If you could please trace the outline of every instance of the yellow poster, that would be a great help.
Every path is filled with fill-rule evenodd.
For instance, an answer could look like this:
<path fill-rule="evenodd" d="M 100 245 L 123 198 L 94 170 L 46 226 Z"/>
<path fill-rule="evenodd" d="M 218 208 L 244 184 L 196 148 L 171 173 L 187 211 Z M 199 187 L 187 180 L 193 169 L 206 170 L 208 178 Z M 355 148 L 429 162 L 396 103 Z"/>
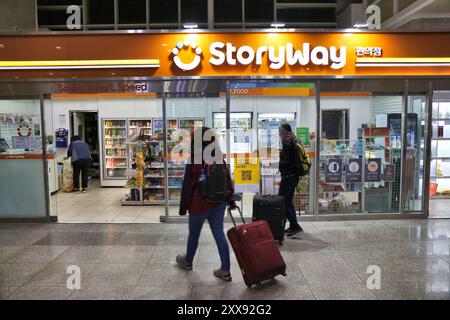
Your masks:
<path fill-rule="evenodd" d="M 259 185 L 260 181 L 260 165 L 259 158 L 250 158 L 247 157 L 243 158 L 234 158 L 234 177 L 235 185 L 244 185 L 248 184 L 255 185 Z"/>

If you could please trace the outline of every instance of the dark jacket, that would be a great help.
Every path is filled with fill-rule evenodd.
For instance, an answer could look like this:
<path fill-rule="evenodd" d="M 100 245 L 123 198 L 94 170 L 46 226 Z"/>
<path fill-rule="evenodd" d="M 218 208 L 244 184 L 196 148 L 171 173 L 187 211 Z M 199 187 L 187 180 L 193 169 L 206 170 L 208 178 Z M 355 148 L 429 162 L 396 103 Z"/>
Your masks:
<path fill-rule="evenodd" d="M 75 141 L 70 143 L 67 153 L 67 157 L 71 157 L 71 162 L 74 163 L 75 161 L 82 160 L 92 160 L 90 149 L 88 144 L 82 141 Z"/>
<path fill-rule="evenodd" d="M 298 175 L 297 170 L 295 165 L 297 160 L 296 155 L 296 148 L 295 141 L 291 139 L 285 139 L 282 143 L 282 150 L 280 150 L 280 155 L 279 170 L 282 177 L 293 175 Z"/>
<path fill-rule="evenodd" d="M 188 164 L 186 166 L 182 186 L 179 214 L 184 216 L 188 210 L 190 214 L 202 214 L 213 210 L 223 203 L 212 203 L 208 201 L 201 195 L 199 185 L 199 179 L 201 172 L 202 164 Z M 227 204 L 232 207 L 236 206 L 233 200 L 234 189 L 228 168 L 227 170 L 228 182 L 228 196 L 226 200 Z"/>

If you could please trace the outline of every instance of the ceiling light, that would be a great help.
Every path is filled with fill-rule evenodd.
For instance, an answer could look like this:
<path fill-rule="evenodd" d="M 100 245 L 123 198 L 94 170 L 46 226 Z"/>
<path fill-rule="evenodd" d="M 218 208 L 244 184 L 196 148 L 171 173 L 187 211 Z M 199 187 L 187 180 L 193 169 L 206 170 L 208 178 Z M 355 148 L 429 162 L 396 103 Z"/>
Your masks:
<path fill-rule="evenodd" d="M 196 24 L 188 23 L 190 24 L 185 24 L 182 26 L 186 29 L 194 29 L 198 28 L 198 25 Z"/>
<path fill-rule="evenodd" d="M 274 28 L 281 28 L 285 27 L 286 24 L 282 22 L 273 22 L 275 23 L 271 23 L 271 27 Z"/>
<path fill-rule="evenodd" d="M 354 28 L 358 29 L 361 28 L 368 28 L 368 24 L 366 23 L 367 24 L 362 24 L 358 23 L 354 25 Z"/>

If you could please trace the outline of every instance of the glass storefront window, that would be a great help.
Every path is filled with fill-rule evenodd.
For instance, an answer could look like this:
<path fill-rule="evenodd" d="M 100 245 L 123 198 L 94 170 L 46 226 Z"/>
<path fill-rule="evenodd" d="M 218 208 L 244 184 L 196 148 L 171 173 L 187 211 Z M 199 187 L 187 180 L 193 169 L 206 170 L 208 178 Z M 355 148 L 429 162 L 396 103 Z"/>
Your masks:
<path fill-rule="evenodd" d="M 405 212 L 422 212 L 423 196 L 424 167 L 425 151 L 425 128 L 427 119 L 426 102 L 426 96 L 421 96 L 408 96 L 408 111 L 407 148 L 405 162 L 406 160 L 405 179 Z"/>
<path fill-rule="evenodd" d="M 42 138 L 44 134 L 42 129 L 40 99 L 31 99 L 29 100 L 0 100 L 0 218 L 8 218 L 12 219 L 23 218 L 45 218 L 47 214 L 47 193 L 44 172 L 45 165 Z"/>
<path fill-rule="evenodd" d="M 243 211 L 245 216 L 251 216 L 253 211 L 253 197 L 256 193 L 267 194 L 278 194 L 281 177 L 278 169 L 279 155 L 281 144 L 279 136 L 279 126 L 284 123 L 289 123 L 298 139 L 302 139 L 306 150 L 314 163 L 315 129 L 315 108 L 314 85 L 310 83 L 256 82 L 236 82 L 230 84 L 230 118 L 233 137 L 231 144 L 232 156 L 232 171 L 236 191 L 243 194 Z M 299 214 L 312 214 L 314 209 L 314 177 L 313 179 L 314 170 L 312 167 L 310 175 L 302 177 L 294 195 L 294 206 Z M 238 165 L 238 169 L 233 168 Z"/>
<path fill-rule="evenodd" d="M 194 128 L 205 126 L 213 129 L 213 116 L 225 112 L 225 97 L 218 94 L 210 97 L 200 93 L 197 95 L 178 95 L 175 97 L 168 95 L 166 99 L 166 115 L 168 123 L 167 128 L 168 145 L 167 149 L 168 153 L 167 160 L 167 184 L 166 191 L 168 195 L 168 216 L 178 216 L 181 191 L 181 185 L 184 172 L 184 167 L 190 155 L 186 153 L 172 152 L 174 146 L 183 140 L 186 135 L 189 135 Z M 223 122 L 220 118 L 216 118 L 221 126 L 217 128 L 218 135 L 223 134 Z M 220 140 L 220 147 L 223 153 L 226 154 L 226 145 Z M 177 128 L 177 132 L 172 130 Z"/>
<path fill-rule="evenodd" d="M 372 213 L 386 213 L 399 212 L 399 207 L 401 184 L 400 176 L 401 168 L 401 160 L 402 96 L 395 95 L 387 96 L 367 93 L 356 93 L 350 92 L 336 94 L 322 91 L 321 102 L 322 125 L 320 143 L 319 209 L 321 214 Z"/>

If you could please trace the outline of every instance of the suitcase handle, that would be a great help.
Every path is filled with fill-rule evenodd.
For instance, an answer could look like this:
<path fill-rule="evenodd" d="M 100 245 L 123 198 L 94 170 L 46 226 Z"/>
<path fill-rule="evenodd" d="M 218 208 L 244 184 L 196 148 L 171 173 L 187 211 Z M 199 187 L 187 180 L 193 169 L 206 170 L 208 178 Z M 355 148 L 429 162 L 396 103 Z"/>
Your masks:
<path fill-rule="evenodd" d="M 231 211 L 232 211 L 228 205 L 228 212 L 230 216 L 235 227 L 237 226 L 236 222 L 233 216 Z M 240 216 L 243 223 L 244 225 L 245 223 L 245 222 L 244 218 L 242 214 L 242 212 L 239 206 L 236 206 L 236 207 L 238 211 Z"/>

